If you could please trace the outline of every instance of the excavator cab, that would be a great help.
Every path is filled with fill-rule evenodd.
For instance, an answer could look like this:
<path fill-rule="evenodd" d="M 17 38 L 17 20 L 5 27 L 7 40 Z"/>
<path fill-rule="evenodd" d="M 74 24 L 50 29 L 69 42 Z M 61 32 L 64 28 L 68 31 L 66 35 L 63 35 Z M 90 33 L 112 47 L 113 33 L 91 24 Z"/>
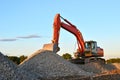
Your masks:
<path fill-rule="evenodd" d="M 84 53 L 80 53 L 79 51 L 75 52 L 74 55 L 75 58 L 70 60 L 70 62 L 77 64 L 83 64 L 93 62 L 98 62 L 104 64 L 105 64 L 105 59 L 99 57 L 103 57 L 104 55 L 103 56 L 104 52 L 103 49 L 97 46 L 97 42 L 95 41 L 85 41 L 85 49 Z"/>
<path fill-rule="evenodd" d="M 83 53 L 79 52 L 79 50 L 77 50 L 77 53 L 76 51 L 74 55 L 76 58 L 81 57 L 86 58 L 95 56 L 96 54 L 97 56 L 97 42 L 95 41 L 85 41 L 84 46 L 85 49 Z"/>
<path fill-rule="evenodd" d="M 85 46 L 84 57 L 103 57 L 103 49 L 97 46 L 97 42 L 95 41 L 85 41 Z"/>
<path fill-rule="evenodd" d="M 85 41 L 84 46 L 85 44 L 85 51 L 82 53 L 80 53 L 78 49 L 77 53 L 76 51 L 74 55 L 76 57 L 74 58 L 82 57 L 83 58 L 96 57 L 103 57 L 104 52 L 103 49 L 97 46 L 97 42 L 95 41 L 91 41 L 93 40 L 89 41 Z"/>

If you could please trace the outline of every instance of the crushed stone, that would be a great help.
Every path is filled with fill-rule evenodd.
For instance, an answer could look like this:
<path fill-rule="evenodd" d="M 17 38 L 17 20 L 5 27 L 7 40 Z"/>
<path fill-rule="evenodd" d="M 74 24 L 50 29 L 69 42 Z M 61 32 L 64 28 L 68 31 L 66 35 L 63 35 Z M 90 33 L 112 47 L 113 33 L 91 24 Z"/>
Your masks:
<path fill-rule="evenodd" d="M 120 68 L 120 64 L 119 63 L 107 64 L 101 64 L 97 62 L 98 63 L 94 62 L 90 62 L 92 63 L 83 64 L 85 65 L 76 64 L 76 65 L 85 71 L 97 74 L 106 73 L 107 73 L 114 70 L 119 70 Z"/>
<path fill-rule="evenodd" d="M 45 77 L 49 78 L 54 77 L 58 77 L 73 76 L 79 76 L 77 75 L 82 76 L 87 76 L 91 75 L 91 73 L 85 72 L 85 71 L 81 69 L 77 66 L 67 61 L 57 54 L 53 53 L 52 51 L 38 50 L 38 51 L 33 54 L 33 55 L 29 57 L 23 62 L 19 65 L 20 68 L 24 70 L 29 71 L 32 73 L 40 75 L 40 77 L 47 78 Z"/>
<path fill-rule="evenodd" d="M 30 56 L 18 66 L 13 62 L 10 60 L 9 60 L 7 56 L 4 56 L 0 51 L 0 80 L 119 80 L 120 78 L 120 63 L 106 64 L 94 63 L 96 62 L 88 63 L 83 65 L 79 64 L 73 64 L 67 61 L 57 54 L 54 53 L 50 51 L 40 50 L 38 50 L 38 51 L 34 53 Z"/>
<path fill-rule="evenodd" d="M 37 80 L 34 75 L 32 75 L 28 73 L 27 72 L 17 68 L 17 65 L 10 60 L 9 60 L 7 56 L 4 56 L 0 51 L 0 80 Z"/>

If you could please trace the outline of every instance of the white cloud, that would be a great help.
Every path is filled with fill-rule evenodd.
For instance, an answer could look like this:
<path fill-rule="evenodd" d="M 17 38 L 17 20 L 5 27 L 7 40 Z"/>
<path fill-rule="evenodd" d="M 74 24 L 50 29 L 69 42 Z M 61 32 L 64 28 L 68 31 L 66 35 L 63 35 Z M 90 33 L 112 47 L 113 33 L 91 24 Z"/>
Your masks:
<path fill-rule="evenodd" d="M 20 38 L 25 39 L 36 38 L 41 38 L 41 36 L 35 35 L 29 35 L 27 36 L 21 36 L 16 38 Z"/>
<path fill-rule="evenodd" d="M 9 41 L 16 41 L 18 39 L 0 39 L 0 41 L 6 42 Z"/>
<path fill-rule="evenodd" d="M 41 38 L 41 36 L 35 35 L 30 35 L 26 36 L 22 36 L 14 38 L 10 38 L 0 39 L 1 42 L 9 42 L 14 41 L 21 39 L 26 39 L 37 38 Z M 20 39 L 18 39 L 18 38 L 19 38 Z"/>

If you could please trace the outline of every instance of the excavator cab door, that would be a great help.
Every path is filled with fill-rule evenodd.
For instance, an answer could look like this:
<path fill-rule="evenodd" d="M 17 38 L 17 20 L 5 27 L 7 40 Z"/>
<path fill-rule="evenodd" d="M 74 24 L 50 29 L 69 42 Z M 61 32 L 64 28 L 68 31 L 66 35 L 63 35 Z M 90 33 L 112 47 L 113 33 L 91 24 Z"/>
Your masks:
<path fill-rule="evenodd" d="M 85 44 L 85 54 L 84 52 L 85 56 L 86 57 L 91 57 L 97 55 L 97 42 L 95 41 L 86 41 Z"/>

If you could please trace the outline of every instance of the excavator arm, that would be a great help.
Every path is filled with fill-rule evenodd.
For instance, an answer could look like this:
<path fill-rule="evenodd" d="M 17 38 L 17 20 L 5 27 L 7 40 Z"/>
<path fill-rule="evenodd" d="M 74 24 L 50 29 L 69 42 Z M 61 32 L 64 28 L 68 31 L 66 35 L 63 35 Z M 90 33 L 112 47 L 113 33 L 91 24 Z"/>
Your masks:
<path fill-rule="evenodd" d="M 85 52 L 84 51 L 84 40 L 82 34 L 75 26 L 66 24 L 62 22 L 61 25 L 61 27 L 73 34 L 74 34 L 77 40 L 78 44 L 78 51 L 81 53 Z"/>
<path fill-rule="evenodd" d="M 59 40 L 60 28 L 62 28 L 73 34 L 76 38 L 78 43 L 78 50 L 77 51 L 82 54 L 84 51 L 85 50 L 84 45 L 84 40 L 81 32 L 72 24 L 67 20 L 60 16 L 60 14 L 56 14 L 55 19 L 54 17 L 53 30 L 53 36 L 52 43 L 52 47 L 51 46 L 50 43 L 48 48 L 50 49 L 51 47 L 52 49 L 53 51 L 57 52 L 58 50 L 58 46 L 59 42 L 58 44 Z M 66 23 L 62 22 L 61 21 L 62 18 Z M 48 47 L 48 44 L 46 44 L 47 45 Z"/>

